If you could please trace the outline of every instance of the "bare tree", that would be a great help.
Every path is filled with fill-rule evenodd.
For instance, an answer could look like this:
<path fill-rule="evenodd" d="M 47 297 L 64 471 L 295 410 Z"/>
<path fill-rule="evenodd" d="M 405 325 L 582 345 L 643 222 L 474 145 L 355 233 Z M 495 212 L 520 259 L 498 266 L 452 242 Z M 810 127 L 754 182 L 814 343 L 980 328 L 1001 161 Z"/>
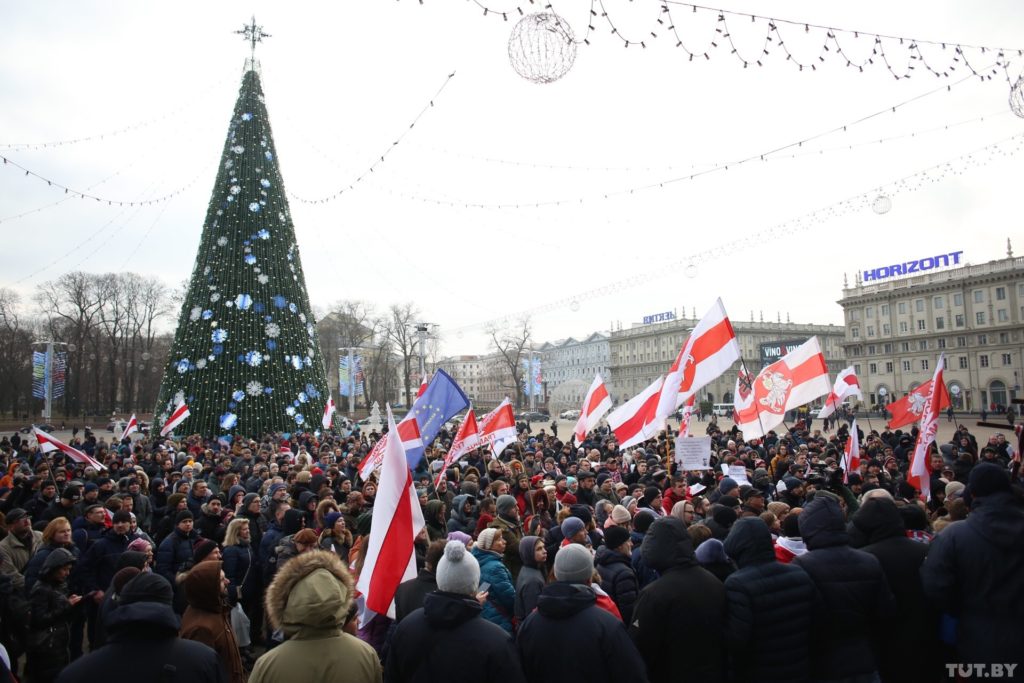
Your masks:
<path fill-rule="evenodd" d="M 10 410 L 12 417 L 17 417 L 20 407 L 29 412 L 27 408 L 31 403 L 31 373 L 30 352 L 33 335 L 19 314 L 21 299 L 16 291 L 0 287 L 0 406 L 7 406 Z"/>
<path fill-rule="evenodd" d="M 523 371 L 522 364 L 524 353 L 529 347 L 532 340 L 532 326 L 531 319 L 527 316 L 515 322 L 504 326 L 494 325 L 488 327 L 487 332 L 491 339 L 492 346 L 499 356 L 508 372 L 501 387 L 509 389 L 515 397 L 515 405 L 517 409 L 521 407 L 523 398 L 520 388 L 522 384 Z M 511 377 L 511 384 L 507 382 Z"/>
<path fill-rule="evenodd" d="M 317 326 L 322 350 L 327 366 L 327 375 L 332 385 L 338 381 L 338 361 L 348 347 L 370 347 L 379 333 L 382 325 L 381 319 L 375 316 L 374 308 L 371 303 L 355 300 L 341 300 L 333 304 L 320 319 Z M 367 368 L 366 355 L 364 352 L 364 375 Z"/>
<path fill-rule="evenodd" d="M 416 356 L 416 339 L 414 327 L 414 321 L 420 314 L 412 303 L 399 304 L 390 306 L 390 313 L 384 330 L 386 337 L 391 343 L 392 348 L 395 353 L 401 356 L 402 370 L 406 401 L 411 402 L 412 395 L 411 391 L 413 368 L 413 360 Z"/>

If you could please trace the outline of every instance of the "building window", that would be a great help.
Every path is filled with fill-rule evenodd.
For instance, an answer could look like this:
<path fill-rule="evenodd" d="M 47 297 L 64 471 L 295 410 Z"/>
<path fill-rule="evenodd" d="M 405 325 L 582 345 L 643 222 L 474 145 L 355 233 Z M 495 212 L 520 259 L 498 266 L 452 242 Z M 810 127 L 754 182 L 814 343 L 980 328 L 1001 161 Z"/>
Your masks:
<path fill-rule="evenodd" d="M 884 304 L 880 306 L 880 316 L 885 316 L 889 315 L 889 304 Z M 1021 285 L 1021 296 L 1024 296 L 1024 285 Z"/>
<path fill-rule="evenodd" d="M 1006 287 L 997 287 L 995 290 L 995 298 L 1000 301 L 1006 299 Z"/>
<path fill-rule="evenodd" d="M 1003 322 L 1008 322 L 1009 318 L 1007 309 L 998 309 L 996 313 L 997 313 L 997 318 L 998 322 L 1005 323 Z"/>
<path fill-rule="evenodd" d="M 955 327 L 964 327 L 965 323 L 965 318 L 963 314 L 955 314 Z"/>
<path fill-rule="evenodd" d="M 874 316 L 874 310 L 872 306 L 867 306 L 865 309 L 865 317 L 868 318 L 873 318 Z"/>
<path fill-rule="evenodd" d="M 860 318 L 860 311 L 857 309 L 853 309 L 850 311 L 851 319 L 854 320 L 859 320 Z"/>
<path fill-rule="evenodd" d="M 987 334 L 979 334 L 977 338 L 978 344 L 981 345 L 985 345 L 988 343 L 987 340 Z"/>
<path fill-rule="evenodd" d="M 874 337 L 875 335 L 875 330 L 874 326 L 870 325 L 868 326 L 867 327 L 867 336 L 870 337 Z"/>
<path fill-rule="evenodd" d="M 877 374 L 877 364 L 875 363 L 869 363 L 869 374 Z"/>
<path fill-rule="evenodd" d="M 924 312 L 925 307 L 925 303 L 923 299 L 916 299 L 915 302 L 915 311 L 921 313 L 919 312 Z"/>
<path fill-rule="evenodd" d="M 984 303 L 984 290 L 973 290 L 973 297 L 974 303 Z"/>
<path fill-rule="evenodd" d="M 1012 365 L 1012 355 L 1009 353 L 1004 353 L 1001 357 L 1003 366 L 1008 366 Z"/>
<path fill-rule="evenodd" d="M 909 352 L 910 350 L 910 343 L 908 342 L 902 342 L 901 345 L 901 351 L 904 352 Z"/>
<path fill-rule="evenodd" d="M 908 323 L 905 321 L 901 321 L 899 324 L 899 329 L 901 333 L 905 333 L 908 332 Z"/>
<path fill-rule="evenodd" d="M 904 372 L 910 372 L 911 370 L 912 365 L 910 360 L 906 360 L 902 361 L 902 367 Z"/>
<path fill-rule="evenodd" d="M 928 344 L 927 340 L 920 340 L 919 343 L 919 350 L 924 351 L 928 350 Z"/>
<path fill-rule="evenodd" d="M 933 309 L 942 309 L 944 305 L 944 300 L 942 296 L 934 296 L 933 299 Z"/>
<path fill-rule="evenodd" d="M 977 311 L 976 314 L 976 324 L 981 325 L 985 324 L 985 311 Z"/>
<path fill-rule="evenodd" d="M 959 356 L 958 359 L 958 365 L 959 369 L 968 369 L 968 358 L 965 356 Z"/>
<path fill-rule="evenodd" d="M 889 361 L 890 362 L 886 362 L 886 373 L 892 373 L 893 371 L 893 362 Z"/>
<path fill-rule="evenodd" d="M 861 365 L 859 364 L 855 364 L 854 366 L 854 370 L 855 374 L 859 375 L 861 372 Z"/>
<path fill-rule="evenodd" d="M 856 339 L 859 338 L 859 328 L 857 327 L 853 327 L 852 329 L 851 327 L 851 332 L 852 338 Z"/>
<path fill-rule="evenodd" d="M 953 299 L 954 305 L 959 307 L 963 305 L 963 297 L 962 293 L 955 293 Z"/>
<path fill-rule="evenodd" d="M 941 317 L 937 317 L 935 322 L 936 324 L 936 329 L 944 329 L 944 318 L 940 316 Z"/>
<path fill-rule="evenodd" d="M 925 359 L 924 359 L 920 361 L 921 363 L 921 370 L 929 370 L 929 360 Z"/>
<path fill-rule="evenodd" d="M 917 327 L 918 331 L 922 331 L 926 330 L 926 322 L 924 319 L 921 319 L 917 320 Z"/>
<path fill-rule="evenodd" d="M 939 338 L 937 341 L 937 347 L 940 349 L 945 349 L 946 347 L 946 339 L 944 338 Z"/>
<path fill-rule="evenodd" d="M 987 354 L 982 354 L 978 356 L 979 360 L 979 366 L 983 368 L 989 367 L 989 358 Z"/>
<path fill-rule="evenodd" d="M 898 313 L 900 314 L 904 314 L 908 311 L 907 310 L 906 302 L 899 302 L 898 305 Z"/>
<path fill-rule="evenodd" d="M 876 346 L 873 344 L 869 344 L 867 350 L 868 355 L 875 355 L 876 351 Z"/>
<path fill-rule="evenodd" d="M 1010 336 L 1008 332 L 1000 332 L 999 335 L 999 342 L 1003 344 L 1009 343 L 1009 338 Z"/>
<path fill-rule="evenodd" d="M 882 327 L 883 333 L 884 336 L 888 336 L 891 335 L 891 327 L 888 323 L 884 323 Z"/>
<path fill-rule="evenodd" d="M 966 347 L 967 345 L 967 340 L 966 336 L 958 336 L 957 339 L 957 346 L 960 347 Z"/>
<path fill-rule="evenodd" d="M 893 350 L 893 347 L 891 343 L 886 343 L 883 348 L 884 349 L 884 353 L 889 354 L 891 354 Z"/>

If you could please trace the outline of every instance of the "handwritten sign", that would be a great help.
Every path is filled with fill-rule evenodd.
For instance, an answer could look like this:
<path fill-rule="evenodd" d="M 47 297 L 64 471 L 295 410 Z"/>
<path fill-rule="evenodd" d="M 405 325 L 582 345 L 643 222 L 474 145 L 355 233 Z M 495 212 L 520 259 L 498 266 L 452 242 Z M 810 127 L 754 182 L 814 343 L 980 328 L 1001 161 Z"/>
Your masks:
<path fill-rule="evenodd" d="M 711 445 L 711 436 L 703 437 L 678 437 L 675 441 L 675 460 L 683 470 L 690 471 L 710 469 Z"/>

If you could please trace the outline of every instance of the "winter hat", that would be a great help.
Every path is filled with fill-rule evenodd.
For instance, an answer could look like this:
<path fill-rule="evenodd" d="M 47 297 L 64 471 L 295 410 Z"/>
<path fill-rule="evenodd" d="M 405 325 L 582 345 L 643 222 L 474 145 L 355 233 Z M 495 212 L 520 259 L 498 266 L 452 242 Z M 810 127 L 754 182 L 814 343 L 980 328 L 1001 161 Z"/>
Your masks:
<path fill-rule="evenodd" d="M 324 517 L 324 529 L 332 529 L 338 520 L 342 518 L 342 513 L 336 511 L 332 511 Z"/>
<path fill-rule="evenodd" d="M 467 546 L 472 541 L 472 537 L 464 532 L 459 531 L 450 532 L 447 536 L 447 541 L 456 541 L 461 543 Z"/>
<path fill-rule="evenodd" d="M 511 509 L 517 507 L 516 499 L 513 496 L 505 494 L 498 497 L 496 507 L 498 514 L 502 514 L 511 511 Z"/>
<path fill-rule="evenodd" d="M 192 512 L 189 510 L 183 510 L 178 512 L 175 518 L 175 526 L 186 520 L 193 520 L 194 518 Z"/>
<path fill-rule="evenodd" d="M 961 481 L 952 481 L 947 484 L 945 488 L 945 495 L 947 500 L 957 496 L 961 496 L 966 486 Z"/>
<path fill-rule="evenodd" d="M 439 590 L 446 592 L 472 596 L 476 594 L 479 585 L 480 573 L 480 567 L 475 557 L 467 549 L 464 543 L 452 540 L 446 544 L 443 555 L 436 568 L 436 582 Z M 486 531 L 496 531 L 490 528 Z"/>
<path fill-rule="evenodd" d="M 117 557 L 115 565 L 115 570 L 120 570 L 127 567 L 133 567 L 142 571 L 146 568 L 148 558 L 146 553 L 133 551 L 126 551 Z"/>
<path fill-rule="evenodd" d="M 484 550 L 491 550 L 496 538 L 500 532 L 494 528 L 486 528 L 479 533 L 477 540 L 477 544 Z"/>
<path fill-rule="evenodd" d="M 646 510 L 639 510 L 633 520 L 633 525 L 637 532 L 642 533 L 646 533 L 655 519 L 655 516 L 650 512 Z"/>
<path fill-rule="evenodd" d="M 695 551 L 695 555 L 698 562 L 703 565 L 715 563 L 721 563 L 728 562 L 729 560 L 721 540 L 714 538 L 709 538 L 699 545 Z"/>
<path fill-rule="evenodd" d="M 145 553 L 152 548 L 150 542 L 145 539 L 140 537 L 135 539 L 128 545 L 127 549 L 128 551 L 141 552 Z"/>
<path fill-rule="evenodd" d="M 997 493 L 1010 491 L 1010 481 L 1006 470 L 996 464 L 982 461 L 971 470 L 968 481 L 970 493 L 973 498 L 988 496 Z"/>
<path fill-rule="evenodd" d="M 716 523 L 725 528 L 730 528 L 737 519 L 738 516 L 736 512 L 732 507 L 721 506 L 717 504 L 713 506 L 712 518 Z"/>
<path fill-rule="evenodd" d="M 173 590 L 169 582 L 162 576 L 156 573 L 144 572 L 127 582 L 120 593 L 120 605 L 126 605 L 141 602 L 151 602 L 171 606 L 173 599 Z"/>
<path fill-rule="evenodd" d="M 784 491 L 791 491 L 803 485 L 803 484 L 800 480 L 793 476 L 784 476 L 782 481 L 785 485 Z"/>
<path fill-rule="evenodd" d="M 645 488 L 642 499 L 642 505 L 645 507 L 650 507 L 655 498 L 661 495 L 661 490 L 653 486 L 649 486 Z"/>
<path fill-rule="evenodd" d="M 589 506 L 582 504 L 575 504 L 569 507 L 573 517 L 576 517 L 583 522 L 584 526 L 589 526 L 593 518 Z"/>
<path fill-rule="evenodd" d="M 83 489 L 83 493 L 89 493 L 93 491 L 97 491 L 99 488 L 94 482 L 89 482 L 84 485 Z"/>
<path fill-rule="evenodd" d="M 69 551 L 63 548 L 55 548 L 46 558 L 40 572 L 44 576 L 48 575 L 55 570 L 64 566 L 74 564 L 76 560 L 75 556 Z"/>
<path fill-rule="evenodd" d="M 573 583 L 586 583 L 592 578 L 594 565 L 593 557 L 589 549 L 579 544 L 570 544 L 559 549 L 554 562 L 554 572 L 557 580 Z"/>
<path fill-rule="evenodd" d="M 372 520 L 372 512 L 365 512 L 360 514 L 356 522 L 356 531 L 359 536 L 369 536 L 371 530 Z"/>
<path fill-rule="evenodd" d="M 570 493 L 565 493 L 561 501 L 563 506 L 572 506 L 577 503 L 577 499 L 574 495 Z"/>
<path fill-rule="evenodd" d="M 564 538 L 568 540 L 580 532 L 586 530 L 586 525 L 577 517 L 569 516 L 561 524 L 561 530 Z"/>
<path fill-rule="evenodd" d="M 115 593 L 120 593 L 128 582 L 140 574 L 141 572 L 137 567 L 125 567 L 116 572 L 112 580 Z"/>
<path fill-rule="evenodd" d="M 132 517 L 130 512 L 126 510 L 119 510 L 113 514 L 112 521 L 114 523 L 119 523 L 126 522 L 130 523 L 132 521 Z"/>
<path fill-rule="evenodd" d="M 734 490 L 738 488 L 738 484 L 735 479 L 728 477 L 724 477 L 719 484 L 719 490 L 720 494 L 725 495 Z"/>
<path fill-rule="evenodd" d="M 255 493 L 248 493 L 243 497 L 242 502 L 242 508 L 243 510 L 247 509 L 250 504 L 255 500 L 259 499 L 259 495 Z"/>
<path fill-rule="evenodd" d="M 287 486 L 284 483 L 278 482 L 271 485 L 269 489 L 269 496 L 272 498 L 276 492 L 283 489 L 287 490 Z"/>
<path fill-rule="evenodd" d="M 610 519 L 613 520 L 615 524 L 625 524 L 631 521 L 632 517 L 628 510 L 621 505 L 616 505 L 611 512 Z"/>
<path fill-rule="evenodd" d="M 204 539 L 196 544 L 193 549 L 193 560 L 196 565 L 205 559 L 217 548 L 217 544 L 213 540 Z"/>
<path fill-rule="evenodd" d="M 619 526 L 614 526 L 605 530 L 604 535 L 605 546 L 613 550 L 618 548 L 628 541 L 630 537 L 629 531 L 623 527 Z"/>

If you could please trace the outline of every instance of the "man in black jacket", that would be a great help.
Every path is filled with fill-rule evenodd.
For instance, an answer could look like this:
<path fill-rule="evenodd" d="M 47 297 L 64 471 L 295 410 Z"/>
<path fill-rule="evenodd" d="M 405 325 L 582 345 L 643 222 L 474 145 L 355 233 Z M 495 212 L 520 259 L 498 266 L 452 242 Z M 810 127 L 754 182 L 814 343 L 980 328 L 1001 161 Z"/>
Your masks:
<path fill-rule="evenodd" d="M 806 573 L 797 566 L 776 562 L 770 529 L 760 518 L 747 518 L 736 521 L 724 544 L 726 554 L 736 562 L 738 569 L 727 577 L 724 584 L 728 600 L 727 637 L 731 646 L 733 676 L 737 681 L 807 681 L 809 676 L 809 648 L 815 590 Z"/>
<path fill-rule="evenodd" d="M 424 566 L 415 578 L 402 582 L 398 587 L 395 594 L 396 623 L 401 621 L 415 610 L 424 606 L 425 597 L 436 590 L 438 586 L 436 576 L 437 565 L 443 556 L 447 541 L 439 540 L 433 542 L 428 546 L 425 557 Z"/>
<path fill-rule="evenodd" d="M 921 570 L 924 592 L 931 601 L 957 619 L 956 647 L 958 663 L 1020 663 L 1024 654 L 1024 580 L 1024 511 L 1011 493 L 1009 476 L 1003 467 L 990 463 L 979 463 L 970 471 L 968 488 L 974 502 L 968 518 L 949 525 L 936 536 Z M 1024 667 L 1017 667 L 1017 676 L 1021 675 Z"/>
<path fill-rule="evenodd" d="M 876 656 L 877 640 L 887 631 L 886 624 L 895 611 L 894 600 L 879 561 L 872 555 L 850 547 L 843 514 L 836 496 L 820 491 L 799 516 L 799 529 L 808 549 L 807 553 L 793 560 L 792 564 L 804 569 L 811 578 L 818 591 L 823 621 L 816 624 L 811 637 L 811 678 L 815 680 L 860 682 L 872 681 L 879 668 Z"/>
<path fill-rule="evenodd" d="M 694 554 L 691 538 L 684 523 L 674 516 L 656 520 L 650 527 L 641 546 L 642 557 L 647 566 L 659 572 L 660 577 L 642 589 L 634 608 L 630 633 L 647 666 L 648 676 L 652 683 L 669 683 L 683 678 L 713 683 L 725 680 L 724 634 L 726 611 L 726 595 L 723 583 L 711 573 L 699 566 Z"/>
<path fill-rule="evenodd" d="M 108 640 L 105 646 L 75 661 L 61 672 L 57 683 L 89 683 L 107 678 L 114 671 L 130 672 L 131 678 L 144 681 L 185 680 L 200 683 L 222 683 L 224 679 L 216 654 L 211 648 L 198 642 L 179 639 L 177 635 L 180 623 L 171 608 L 172 592 L 170 584 L 158 574 L 143 573 L 127 583 L 119 596 L 119 605 L 106 620 Z"/>

